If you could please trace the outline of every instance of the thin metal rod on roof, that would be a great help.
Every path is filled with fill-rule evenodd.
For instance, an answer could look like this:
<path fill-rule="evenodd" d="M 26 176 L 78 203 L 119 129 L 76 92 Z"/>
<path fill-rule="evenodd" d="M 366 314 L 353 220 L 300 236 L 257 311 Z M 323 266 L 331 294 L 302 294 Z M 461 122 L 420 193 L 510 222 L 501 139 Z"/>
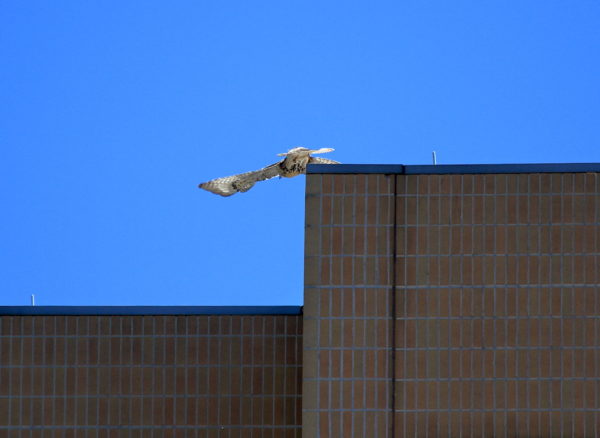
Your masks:
<path fill-rule="evenodd" d="M 33 293 L 31 296 L 31 306 L 35 306 L 35 296 Z"/>
<path fill-rule="evenodd" d="M 432 155 L 433 165 L 437 165 L 436 151 L 432 151 Z"/>

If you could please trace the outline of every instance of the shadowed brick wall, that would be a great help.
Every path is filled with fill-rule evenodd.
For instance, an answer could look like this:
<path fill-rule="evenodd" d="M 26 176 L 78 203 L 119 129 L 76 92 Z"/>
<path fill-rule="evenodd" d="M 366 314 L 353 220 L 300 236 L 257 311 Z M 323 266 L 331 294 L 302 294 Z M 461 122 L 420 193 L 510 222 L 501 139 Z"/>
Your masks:
<path fill-rule="evenodd" d="M 392 315 L 393 253 L 394 177 L 378 175 L 342 175 L 334 177 L 327 175 L 308 175 L 307 185 L 306 216 L 304 331 L 303 437 L 389 437 L 391 422 L 390 410 L 393 391 L 390 382 L 393 376 L 390 351 L 392 343 Z"/>
<path fill-rule="evenodd" d="M 600 180 L 597 173 L 532 173 L 528 174 L 385 175 L 381 174 L 309 174 L 307 178 L 303 428 L 305 437 L 502 436 L 600 436 Z"/>
<path fill-rule="evenodd" d="M 301 376 L 301 315 L 183 316 L 156 316 L 0 316 L 0 436 L 9 437 L 267 437 L 291 438 L 300 436 Z"/>

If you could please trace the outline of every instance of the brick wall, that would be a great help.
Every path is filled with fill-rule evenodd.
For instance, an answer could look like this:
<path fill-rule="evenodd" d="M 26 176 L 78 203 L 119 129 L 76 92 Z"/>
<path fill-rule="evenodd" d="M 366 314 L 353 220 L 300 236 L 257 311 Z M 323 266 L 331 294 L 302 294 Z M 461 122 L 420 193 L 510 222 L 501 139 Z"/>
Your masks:
<path fill-rule="evenodd" d="M 79 316 L 0 316 L 0 437 L 164 437 L 306 437 L 503 436 L 600 436 L 600 180 L 595 173 L 451 175 L 311 174 L 307 175 L 304 315 Z"/>
<path fill-rule="evenodd" d="M 600 436 L 600 182 L 596 173 L 440 175 L 334 175 L 308 174 L 307 184 L 304 337 L 304 389 L 303 412 L 304 437 L 467 436 Z"/>
<path fill-rule="evenodd" d="M 263 436 L 289 438 L 300 436 L 301 376 L 301 315 L 263 316 L 244 315 L 240 316 L 0 316 L 0 437 L 167 437 L 256 437 Z"/>

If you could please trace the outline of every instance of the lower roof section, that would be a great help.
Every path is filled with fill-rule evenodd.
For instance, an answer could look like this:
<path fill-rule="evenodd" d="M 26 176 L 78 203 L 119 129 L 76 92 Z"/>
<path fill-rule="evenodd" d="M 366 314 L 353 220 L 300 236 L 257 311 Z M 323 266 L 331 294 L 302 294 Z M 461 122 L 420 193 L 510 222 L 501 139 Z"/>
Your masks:
<path fill-rule="evenodd" d="M 64 315 L 300 315 L 302 311 L 302 306 L 0 306 L 0 316 L 13 315 L 28 316 L 37 315 L 41 316 Z"/>
<path fill-rule="evenodd" d="M 466 164 L 444 165 L 405 165 L 383 164 L 310 164 L 307 169 L 307 174 L 427 174 L 503 174 L 526 173 L 577 173 L 600 172 L 600 163 L 533 163 L 529 164 Z"/>

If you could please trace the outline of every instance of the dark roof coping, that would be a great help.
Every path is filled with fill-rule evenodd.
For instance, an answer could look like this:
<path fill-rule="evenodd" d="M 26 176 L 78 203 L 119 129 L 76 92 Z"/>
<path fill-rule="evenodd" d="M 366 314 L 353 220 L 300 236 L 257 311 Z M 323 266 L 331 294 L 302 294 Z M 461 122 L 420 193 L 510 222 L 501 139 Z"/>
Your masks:
<path fill-rule="evenodd" d="M 31 315 L 149 315 L 300 315 L 302 311 L 302 306 L 0 306 L 0 315 L 18 315 L 22 316 Z"/>
<path fill-rule="evenodd" d="M 442 165 L 412 165 L 378 164 L 309 164 L 307 170 L 307 174 L 425 174 L 503 174 L 526 173 L 577 173 L 600 172 L 600 163 L 531 163 L 527 164 L 464 164 Z"/>

